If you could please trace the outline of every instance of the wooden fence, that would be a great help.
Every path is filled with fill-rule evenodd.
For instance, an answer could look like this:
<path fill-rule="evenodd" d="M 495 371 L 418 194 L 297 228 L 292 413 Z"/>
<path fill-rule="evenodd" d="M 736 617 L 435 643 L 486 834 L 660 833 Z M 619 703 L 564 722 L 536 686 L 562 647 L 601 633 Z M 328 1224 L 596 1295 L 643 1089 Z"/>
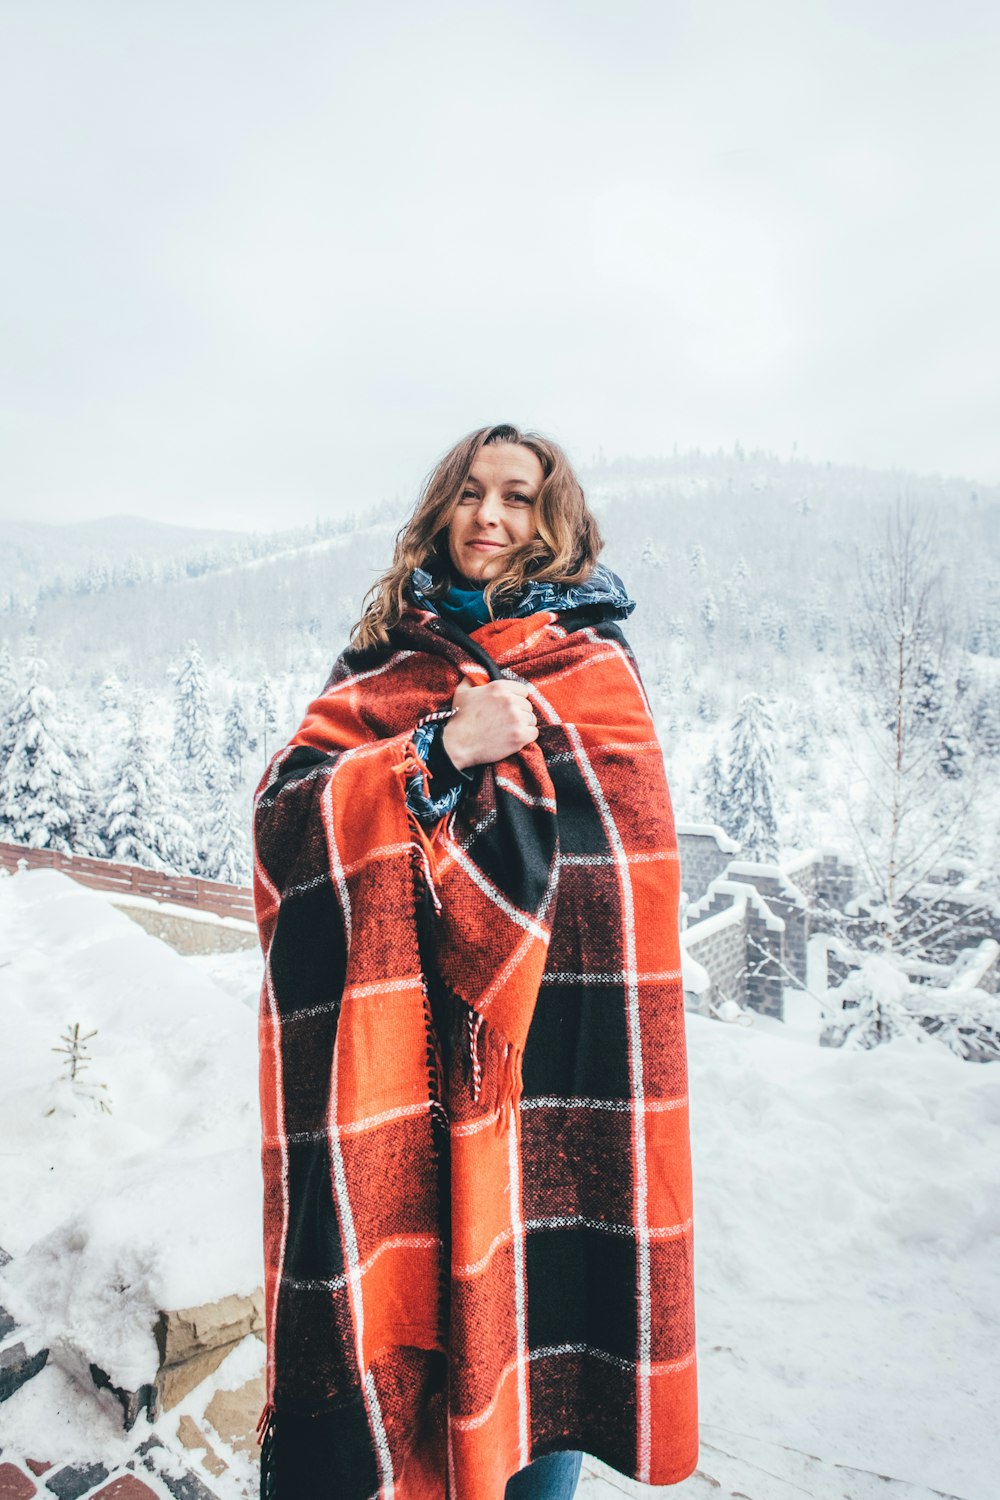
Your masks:
<path fill-rule="evenodd" d="M 0 867 L 14 873 L 22 864 L 28 868 L 53 868 L 88 886 L 124 895 L 134 895 L 193 908 L 225 917 L 254 921 L 253 897 L 249 888 L 191 876 L 162 873 L 134 865 L 43 849 L 36 849 L 0 842 Z"/>

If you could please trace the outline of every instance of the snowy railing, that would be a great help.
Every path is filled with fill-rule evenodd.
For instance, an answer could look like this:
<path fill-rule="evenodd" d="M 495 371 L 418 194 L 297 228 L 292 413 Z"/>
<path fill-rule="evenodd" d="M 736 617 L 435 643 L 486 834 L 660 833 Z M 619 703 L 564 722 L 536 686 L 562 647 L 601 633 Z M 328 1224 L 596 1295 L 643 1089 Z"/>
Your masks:
<path fill-rule="evenodd" d="M 88 886 L 125 895 L 129 894 L 189 907 L 221 916 L 254 921 L 253 893 L 247 888 L 198 877 L 159 872 L 135 865 L 0 842 L 0 867 L 14 873 L 22 863 L 29 868 L 53 868 Z"/>

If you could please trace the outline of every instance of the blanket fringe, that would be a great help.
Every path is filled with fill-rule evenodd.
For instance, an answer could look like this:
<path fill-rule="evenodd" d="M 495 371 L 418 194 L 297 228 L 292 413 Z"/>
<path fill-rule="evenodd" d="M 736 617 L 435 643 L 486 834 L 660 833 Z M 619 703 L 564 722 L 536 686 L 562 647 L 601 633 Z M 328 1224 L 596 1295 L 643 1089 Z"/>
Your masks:
<path fill-rule="evenodd" d="M 481 1013 L 463 1001 L 458 1001 L 465 1013 L 465 1024 L 461 1029 L 473 1100 L 479 1102 L 483 1092 L 484 1080 L 488 1080 L 487 1094 L 495 1094 L 496 1134 L 503 1134 L 512 1121 L 519 1140 L 521 1134 L 520 1101 L 523 1090 L 522 1063 L 523 1051 L 497 1032 Z M 422 870 L 425 885 L 436 912 L 441 914 L 442 906 L 437 888 L 438 868 L 436 846 L 423 825 L 413 812 L 407 809 L 408 822 L 415 837 L 414 853 Z M 411 740 L 406 744 L 401 760 L 391 767 L 404 785 L 407 779 L 416 772 L 427 776 L 427 769 Z"/>
<path fill-rule="evenodd" d="M 509 1124 L 512 1115 L 516 1137 L 519 1141 L 521 1137 L 521 1121 L 520 1102 L 523 1091 L 522 1064 L 523 1052 L 508 1042 L 501 1077 L 498 1104 L 497 1133 L 501 1133 Z"/>
<path fill-rule="evenodd" d="M 427 888 L 436 913 L 440 914 L 442 908 L 437 889 L 438 866 L 435 847 L 423 824 L 407 806 L 407 818 L 410 829 L 415 838 Z M 412 742 L 407 744 L 402 759 L 390 768 L 399 776 L 404 797 L 406 782 L 413 773 L 423 774 L 426 783 L 427 768 L 417 755 Z"/>
<path fill-rule="evenodd" d="M 483 1015 L 464 1002 L 455 997 L 461 1021 L 458 1031 L 464 1057 L 466 1074 L 473 1100 L 496 1110 L 495 1132 L 500 1135 L 510 1126 L 512 1113 L 516 1134 L 520 1140 L 520 1101 L 523 1090 L 522 1061 L 524 1052 L 500 1034 Z"/>
<path fill-rule="evenodd" d="M 276 1433 L 275 1410 L 272 1402 L 268 1401 L 262 1409 L 256 1428 L 258 1442 L 261 1447 L 260 1462 L 260 1500 L 276 1500 L 275 1447 Z"/>

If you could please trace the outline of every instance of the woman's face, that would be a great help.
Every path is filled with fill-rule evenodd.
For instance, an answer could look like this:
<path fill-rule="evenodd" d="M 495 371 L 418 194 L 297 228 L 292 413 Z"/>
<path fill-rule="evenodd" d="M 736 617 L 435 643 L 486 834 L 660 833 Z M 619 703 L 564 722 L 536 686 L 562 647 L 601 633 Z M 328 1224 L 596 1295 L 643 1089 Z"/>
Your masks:
<path fill-rule="evenodd" d="M 480 585 L 503 570 L 509 549 L 528 541 L 537 534 L 536 503 L 544 476 L 541 462 L 533 451 L 519 444 L 492 444 L 481 449 L 477 455 L 448 527 L 449 556 L 453 568 L 460 577 Z"/>

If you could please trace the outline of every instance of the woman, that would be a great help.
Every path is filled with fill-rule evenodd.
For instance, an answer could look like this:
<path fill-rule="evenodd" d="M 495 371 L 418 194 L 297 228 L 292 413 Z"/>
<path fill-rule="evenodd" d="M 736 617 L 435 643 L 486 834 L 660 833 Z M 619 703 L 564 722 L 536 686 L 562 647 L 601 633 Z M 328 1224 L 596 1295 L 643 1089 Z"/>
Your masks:
<path fill-rule="evenodd" d="M 292 741 L 271 760 L 255 796 L 255 904 L 266 962 L 260 1021 L 269 1402 L 261 1416 L 264 1499 L 570 1500 L 583 1450 L 645 1484 L 674 1484 L 694 1471 L 698 1449 L 686 1060 L 677 919 L 679 869 L 662 756 L 634 659 L 617 622 L 635 608 L 618 578 L 597 562 L 602 540 L 564 453 L 552 442 L 504 425 L 472 432 L 437 464 L 350 641 Z"/>

